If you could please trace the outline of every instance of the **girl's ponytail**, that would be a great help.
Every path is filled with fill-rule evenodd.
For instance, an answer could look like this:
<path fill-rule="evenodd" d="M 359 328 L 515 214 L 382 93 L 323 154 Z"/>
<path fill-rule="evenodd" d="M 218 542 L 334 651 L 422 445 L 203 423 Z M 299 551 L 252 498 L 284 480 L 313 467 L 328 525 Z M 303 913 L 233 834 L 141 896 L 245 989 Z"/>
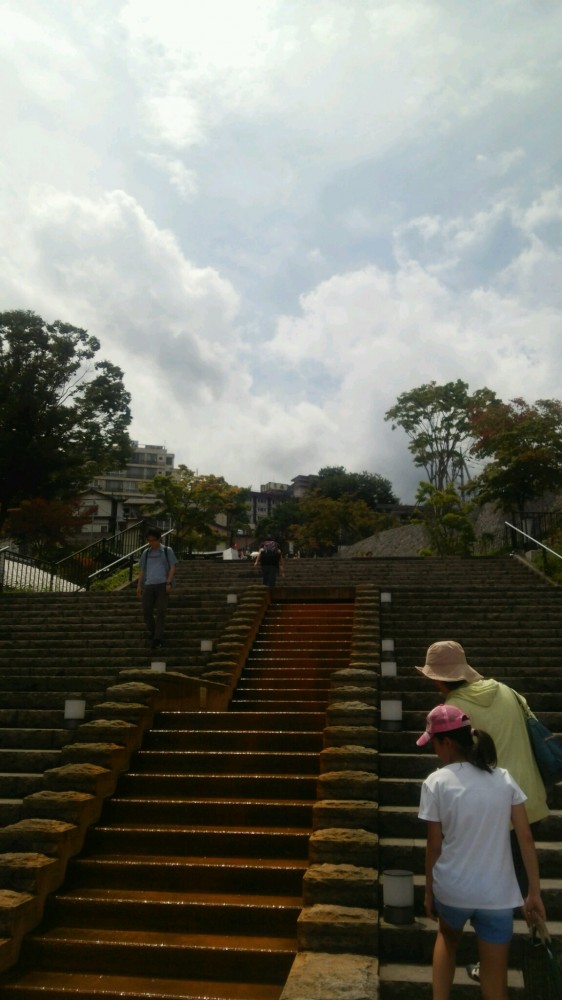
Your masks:
<path fill-rule="evenodd" d="M 486 732 L 478 730 L 472 730 L 473 740 L 472 744 L 468 751 L 467 760 L 475 766 L 485 771 L 490 772 L 497 766 L 497 754 L 495 745 L 491 736 Z"/>
<path fill-rule="evenodd" d="M 468 726 L 434 735 L 436 739 L 441 740 L 447 737 L 456 744 L 465 759 L 476 767 L 490 773 L 497 766 L 497 751 L 492 737 L 486 732 L 478 730 L 473 730 Z"/>

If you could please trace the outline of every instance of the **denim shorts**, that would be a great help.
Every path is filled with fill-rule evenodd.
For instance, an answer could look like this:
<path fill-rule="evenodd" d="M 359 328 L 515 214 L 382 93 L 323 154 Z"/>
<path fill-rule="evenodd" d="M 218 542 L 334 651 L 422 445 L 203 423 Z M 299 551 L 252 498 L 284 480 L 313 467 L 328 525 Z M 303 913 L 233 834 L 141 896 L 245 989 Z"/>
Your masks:
<path fill-rule="evenodd" d="M 510 942 L 513 934 L 513 909 L 493 909 L 461 908 L 444 905 L 434 898 L 435 909 L 444 922 L 454 930 L 461 931 L 465 924 L 469 920 L 479 938 L 488 943 L 495 944 L 505 944 Z"/>

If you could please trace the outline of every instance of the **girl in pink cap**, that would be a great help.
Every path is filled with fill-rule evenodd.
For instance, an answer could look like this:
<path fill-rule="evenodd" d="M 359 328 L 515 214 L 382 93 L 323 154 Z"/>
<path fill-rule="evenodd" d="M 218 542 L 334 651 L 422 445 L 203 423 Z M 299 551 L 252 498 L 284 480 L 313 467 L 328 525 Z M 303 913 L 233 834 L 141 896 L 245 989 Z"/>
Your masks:
<path fill-rule="evenodd" d="M 497 767 L 495 746 L 489 734 L 472 730 L 470 718 L 455 706 L 444 704 L 433 709 L 427 717 L 426 730 L 416 743 L 422 747 L 430 742 L 442 765 L 423 782 L 418 816 L 427 822 L 425 913 L 439 924 L 433 957 L 433 1000 L 448 1000 L 454 978 L 457 948 L 466 922 L 470 921 L 477 935 L 480 960 L 480 986 L 484 1000 L 508 1000 L 507 975 L 509 945 L 513 931 L 513 908 L 522 905 L 529 924 L 546 917 L 541 898 L 537 857 L 524 806 L 525 796 L 507 770 Z M 523 902 L 515 874 L 510 843 L 511 823 L 518 838 L 529 882 L 529 893 Z"/>

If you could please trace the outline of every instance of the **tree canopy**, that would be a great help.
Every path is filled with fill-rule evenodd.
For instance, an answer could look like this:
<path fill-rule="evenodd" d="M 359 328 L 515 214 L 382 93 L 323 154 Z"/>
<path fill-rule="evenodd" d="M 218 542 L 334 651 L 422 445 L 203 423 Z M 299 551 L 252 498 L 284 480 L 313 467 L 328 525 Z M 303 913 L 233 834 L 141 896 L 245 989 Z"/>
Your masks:
<path fill-rule="evenodd" d="M 421 551 L 419 555 L 446 556 L 452 555 L 467 556 L 472 554 L 475 541 L 475 534 L 470 515 L 474 505 L 462 499 L 452 482 L 441 491 L 430 483 L 421 482 L 415 497 L 421 509 L 420 519 L 424 525 L 429 542 L 429 546 Z"/>
<path fill-rule="evenodd" d="M 7 525 L 10 536 L 18 541 L 22 553 L 30 555 L 34 558 L 49 561 L 60 559 L 71 551 L 77 544 L 69 545 L 70 540 L 75 541 L 83 526 L 90 522 L 95 507 L 82 507 L 78 499 L 47 501 L 41 498 L 30 500 L 23 500 L 18 508 L 9 514 Z"/>
<path fill-rule="evenodd" d="M 318 475 L 318 481 L 312 491 L 317 496 L 337 500 L 345 498 L 364 502 L 369 508 L 373 509 L 398 503 L 398 498 L 394 495 L 391 482 L 382 476 L 365 471 L 358 473 L 349 472 L 342 466 L 320 468 Z"/>
<path fill-rule="evenodd" d="M 468 390 L 468 383 L 459 380 L 440 385 L 433 381 L 403 393 L 398 397 L 396 405 L 386 412 L 385 421 L 392 421 L 392 429 L 401 426 L 410 439 L 409 449 L 417 466 L 424 469 L 429 483 L 442 491 L 450 483 L 462 488 L 469 477 L 467 462 L 473 440 L 473 428 L 471 417 L 472 410 L 481 409 L 495 400 L 495 394 L 487 388 L 479 389 L 471 395 Z"/>
<path fill-rule="evenodd" d="M 98 473 L 125 465 L 132 448 L 127 429 L 131 420 L 129 393 L 125 390 L 122 371 L 107 360 L 94 360 L 100 348 L 99 341 L 84 330 L 60 321 L 48 324 L 32 311 L 17 310 L 0 313 L 0 526 L 11 508 L 17 507 L 24 499 L 71 499 Z"/>
<path fill-rule="evenodd" d="M 237 529 L 249 528 L 247 503 L 250 489 L 229 485 L 222 476 L 199 475 L 182 464 L 174 476 L 158 475 L 144 487 L 145 492 L 156 495 L 156 501 L 146 506 L 146 512 L 154 516 L 168 516 L 173 519 L 180 539 L 187 547 L 189 552 L 206 547 L 216 542 L 218 531 L 218 518 L 222 515 L 224 522 L 223 526 L 231 544 Z"/>
<path fill-rule="evenodd" d="M 269 536 L 274 537 L 282 548 L 286 547 L 287 543 L 292 539 L 294 526 L 301 523 L 304 515 L 301 509 L 301 501 L 294 498 L 289 498 L 277 504 L 269 517 L 260 519 L 256 526 L 256 541 L 259 545 Z"/>
<path fill-rule="evenodd" d="M 330 555 L 336 552 L 341 545 L 350 545 L 386 528 L 394 526 L 395 520 L 389 515 L 376 513 L 362 500 L 355 500 L 348 496 L 337 500 L 326 497 L 308 495 L 299 502 L 299 522 L 291 527 L 291 535 L 296 547 L 307 554 Z"/>
<path fill-rule="evenodd" d="M 538 400 L 535 404 L 528 404 L 523 398 L 516 398 L 506 403 L 496 400 L 473 410 L 471 418 L 474 438 L 472 453 L 477 459 L 492 459 L 470 485 L 470 489 L 481 503 L 492 501 L 498 503 L 503 511 L 523 513 L 527 503 L 562 487 L 562 401 L 555 399 Z"/>

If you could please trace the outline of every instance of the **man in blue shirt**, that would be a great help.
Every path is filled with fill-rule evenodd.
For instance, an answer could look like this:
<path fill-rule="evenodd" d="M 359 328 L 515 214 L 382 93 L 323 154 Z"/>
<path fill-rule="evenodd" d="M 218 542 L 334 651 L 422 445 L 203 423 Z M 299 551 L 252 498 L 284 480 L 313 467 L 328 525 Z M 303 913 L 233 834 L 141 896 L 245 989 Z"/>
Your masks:
<path fill-rule="evenodd" d="M 142 604 L 145 623 L 147 627 L 149 639 L 153 648 L 163 647 L 165 616 L 177 561 L 175 554 L 170 547 L 161 544 L 161 531 L 157 528 L 149 528 L 146 533 L 149 548 L 142 553 L 140 560 L 140 572 L 137 588 L 137 596 L 142 597 Z"/>

